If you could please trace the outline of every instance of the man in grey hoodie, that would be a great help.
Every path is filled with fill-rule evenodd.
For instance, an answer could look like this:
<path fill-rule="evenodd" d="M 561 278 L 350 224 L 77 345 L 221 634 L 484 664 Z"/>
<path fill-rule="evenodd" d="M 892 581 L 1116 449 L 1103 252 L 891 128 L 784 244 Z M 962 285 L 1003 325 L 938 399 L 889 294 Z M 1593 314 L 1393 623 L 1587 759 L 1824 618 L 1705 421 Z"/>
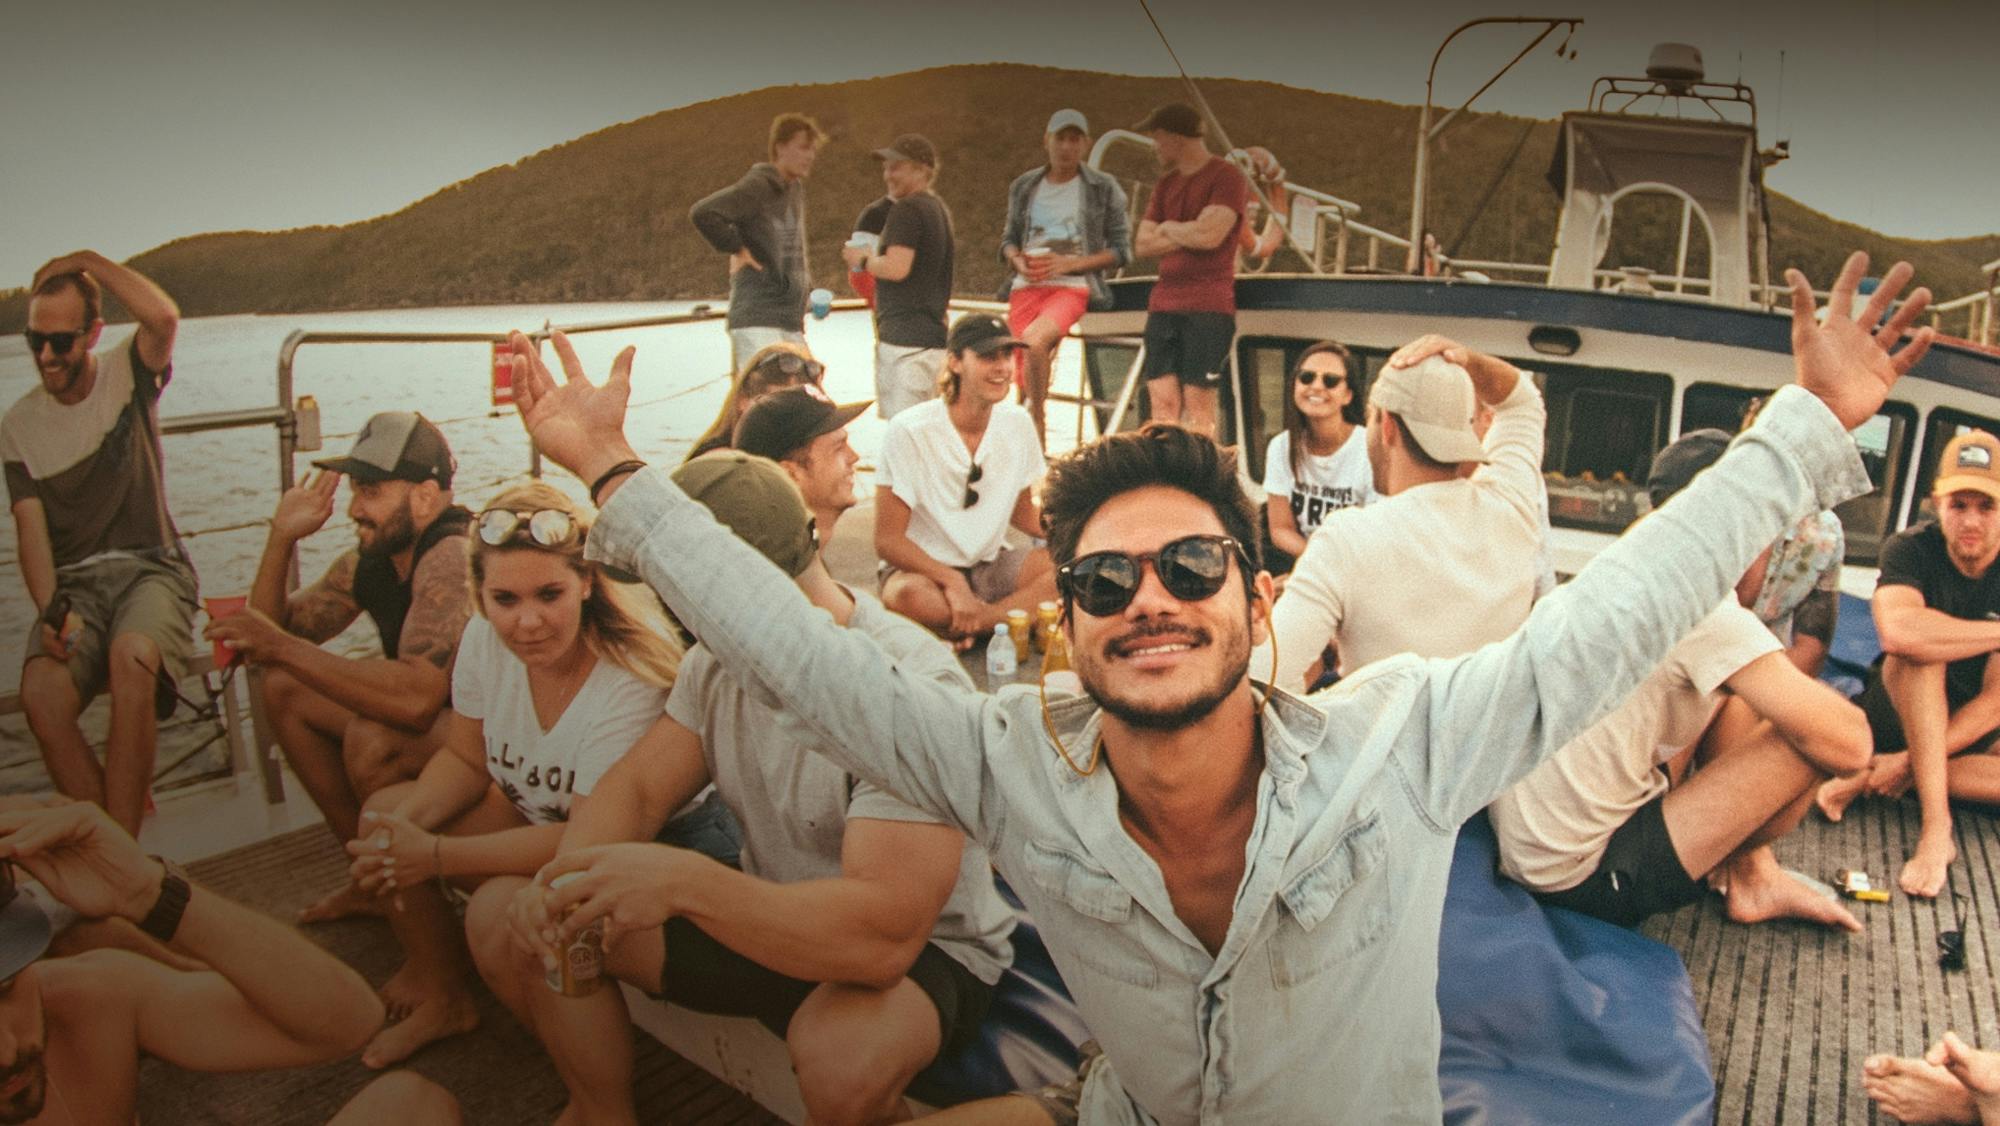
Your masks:
<path fill-rule="evenodd" d="M 804 183 L 825 135 L 811 118 L 790 112 L 773 119 L 769 139 L 770 161 L 753 164 L 738 182 L 700 200 L 690 209 L 690 219 L 705 240 L 719 252 L 729 255 L 730 297 L 727 324 L 731 341 L 733 371 L 740 372 L 757 349 L 782 341 L 804 345 L 803 322 L 811 282 L 807 261 Z"/>

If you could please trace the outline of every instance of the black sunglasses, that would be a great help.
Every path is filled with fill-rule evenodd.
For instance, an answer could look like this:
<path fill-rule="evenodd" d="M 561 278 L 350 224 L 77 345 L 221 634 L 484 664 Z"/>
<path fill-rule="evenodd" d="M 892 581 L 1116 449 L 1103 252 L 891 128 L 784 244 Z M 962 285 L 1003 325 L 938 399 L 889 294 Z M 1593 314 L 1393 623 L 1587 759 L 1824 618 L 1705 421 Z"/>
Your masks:
<path fill-rule="evenodd" d="M 61 356 L 69 353 L 78 340 L 88 335 L 88 329 L 84 330 L 43 333 L 31 329 L 24 332 L 24 336 L 31 355 L 39 355 L 44 345 L 48 346 L 54 355 Z"/>
<path fill-rule="evenodd" d="M 1124 611 L 1135 598 L 1142 583 L 1144 565 L 1149 561 L 1167 592 L 1183 602 L 1198 602 L 1212 597 L 1227 583 L 1230 553 L 1236 554 L 1247 574 L 1253 564 L 1239 542 L 1226 536 L 1197 534 L 1170 541 L 1155 552 L 1139 554 L 1105 550 L 1084 555 L 1058 569 L 1058 585 L 1074 606 L 1094 617 L 1107 617 Z"/>
<path fill-rule="evenodd" d="M 818 384 L 821 380 L 826 368 L 819 361 L 803 357 L 791 352 L 778 352 L 766 357 L 757 364 L 757 370 L 768 375 L 774 372 L 787 378 L 796 379 L 802 378 L 808 382 Z"/>
<path fill-rule="evenodd" d="M 969 509 L 978 503 L 980 495 L 974 486 L 980 481 L 983 474 L 983 467 L 975 461 L 969 468 L 965 492 L 961 508 Z"/>
<path fill-rule="evenodd" d="M 1333 373 L 1329 372 L 1317 373 L 1302 369 L 1297 376 L 1297 381 L 1300 386 L 1310 386 L 1316 377 L 1323 388 L 1330 390 L 1346 382 L 1347 376 L 1343 373 Z"/>
<path fill-rule="evenodd" d="M 482 511 L 477 518 L 477 529 L 480 540 L 489 546 L 502 546 L 525 531 L 528 539 L 540 546 L 554 548 L 565 546 L 582 536 L 580 526 L 570 513 L 557 509 L 544 509 L 518 512 L 501 507 Z"/>

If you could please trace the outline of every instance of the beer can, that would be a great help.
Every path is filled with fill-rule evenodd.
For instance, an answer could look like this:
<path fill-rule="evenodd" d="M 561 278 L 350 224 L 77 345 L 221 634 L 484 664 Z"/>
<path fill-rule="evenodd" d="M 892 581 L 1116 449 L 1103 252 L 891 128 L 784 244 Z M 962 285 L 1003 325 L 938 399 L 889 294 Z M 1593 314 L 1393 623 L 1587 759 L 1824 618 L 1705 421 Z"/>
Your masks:
<path fill-rule="evenodd" d="M 1017 663 L 1024 667 L 1029 661 L 1032 642 L 1029 613 L 1024 609 L 1012 609 L 1006 614 L 1010 637 L 1015 644 Z"/>
<path fill-rule="evenodd" d="M 566 997 L 582 997 L 592 995 L 603 983 L 603 922 L 600 918 L 578 932 L 559 950 L 555 966 L 545 972 L 546 984 L 550 990 Z M 552 880 L 549 888 L 554 889 L 580 876 L 581 872 L 571 872 Z M 564 913 L 564 919 L 575 912 L 573 907 Z"/>

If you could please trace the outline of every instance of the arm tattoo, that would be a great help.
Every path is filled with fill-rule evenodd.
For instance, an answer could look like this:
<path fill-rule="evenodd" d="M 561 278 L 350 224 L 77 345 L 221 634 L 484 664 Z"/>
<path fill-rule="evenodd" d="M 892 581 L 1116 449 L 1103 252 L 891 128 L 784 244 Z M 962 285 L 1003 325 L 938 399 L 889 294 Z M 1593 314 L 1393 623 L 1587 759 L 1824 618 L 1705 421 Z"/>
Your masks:
<path fill-rule="evenodd" d="M 353 583 L 358 557 L 354 551 L 342 553 L 319 580 L 293 594 L 287 602 L 285 627 L 290 632 L 316 644 L 325 642 L 337 635 L 356 619 L 361 611 L 353 596 Z"/>
<path fill-rule="evenodd" d="M 420 561 L 413 579 L 412 606 L 406 618 L 399 649 L 400 660 L 422 660 L 441 671 L 449 669 L 461 636 L 473 610 L 467 544 L 464 536 L 454 536 L 437 543 Z"/>
<path fill-rule="evenodd" d="M 1793 626 L 1794 638 L 1809 636 L 1816 638 L 1829 647 L 1834 633 L 1837 619 L 1837 596 L 1835 592 L 1826 590 L 1814 590 L 1800 604 L 1794 613 Z"/>

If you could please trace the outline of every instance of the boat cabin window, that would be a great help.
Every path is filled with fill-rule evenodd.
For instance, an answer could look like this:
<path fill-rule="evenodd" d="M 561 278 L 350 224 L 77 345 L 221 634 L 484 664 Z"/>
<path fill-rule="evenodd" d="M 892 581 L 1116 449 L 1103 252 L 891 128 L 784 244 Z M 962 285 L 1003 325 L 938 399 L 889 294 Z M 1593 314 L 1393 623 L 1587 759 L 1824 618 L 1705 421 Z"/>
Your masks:
<path fill-rule="evenodd" d="M 1548 487 L 1551 521 L 1557 526 L 1618 534 L 1646 509 L 1644 481 L 1654 454 L 1665 444 L 1673 389 L 1672 378 L 1662 374 L 1567 366 L 1530 361 L 1521 366 L 1536 371 L 1548 408 L 1547 440 L 1543 468 Z"/>
<path fill-rule="evenodd" d="M 1917 523 L 1921 512 L 1927 515 L 1931 510 L 1925 506 L 1930 497 L 1944 448 L 1952 438 L 1970 430 L 1976 429 L 2000 436 L 2000 421 L 1949 408 L 1940 407 L 1931 411 L 1924 433 L 1921 453 L 1918 466 L 1917 487 L 1908 523 Z"/>
<path fill-rule="evenodd" d="M 1916 414 L 1908 404 L 1890 402 L 1872 419 L 1853 433 L 1873 486 L 1869 493 L 1840 504 L 1835 510 L 1843 524 L 1847 545 L 1847 561 L 1859 565 L 1873 565 L 1885 537 L 1892 532 L 1897 501 L 1905 481 Z M 1680 434 L 1707 427 L 1739 433 L 1744 413 L 1752 401 L 1769 395 L 1769 390 L 1699 383 L 1689 386 L 1683 394 Z M 1939 451 L 1950 434 L 1937 441 Z"/>

